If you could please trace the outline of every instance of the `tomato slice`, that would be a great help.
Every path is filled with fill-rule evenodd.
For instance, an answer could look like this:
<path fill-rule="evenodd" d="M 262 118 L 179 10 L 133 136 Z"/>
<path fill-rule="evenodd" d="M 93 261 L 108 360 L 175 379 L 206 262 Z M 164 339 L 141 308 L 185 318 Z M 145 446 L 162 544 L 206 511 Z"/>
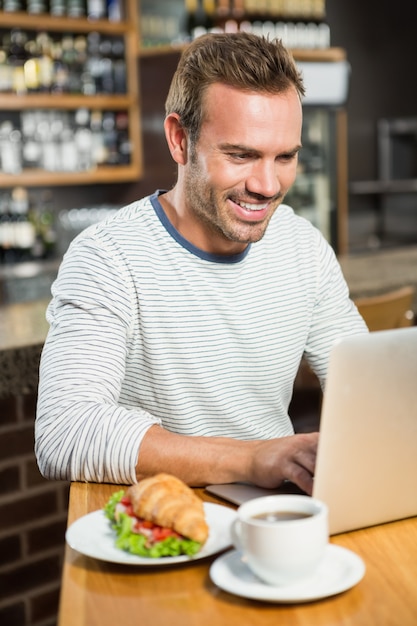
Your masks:
<path fill-rule="evenodd" d="M 140 526 L 144 528 L 151 529 L 155 526 L 151 521 L 144 520 L 140 520 Z"/>
<path fill-rule="evenodd" d="M 130 498 L 125 495 L 121 498 L 120 503 L 124 506 L 125 510 L 125 514 L 126 512 L 129 516 L 134 517 L 134 514 Z"/>
<path fill-rule="evenodd" d="M 157 526 L 153 529 L 153 535 L 154 541 L 161 541 L 167 538 L 172 536 L 174 537 L 178 537 L 179 535 L 174 530 Z"/>
<path fill-rule="evenodd" d="M 120 502 L 124 505 L 126 513 L 130 516 L 135 519 L 134 528 L 134 532 L 142 533 L 148 537 L 151 541 L 153 543 L 164 540 L 169 537 L 181 537 L 178 533 L 172 529 L 160 526 L 150 521 L 139 518 L 134 514 L 131 502 L 129 496 L 123 496 Z"/>

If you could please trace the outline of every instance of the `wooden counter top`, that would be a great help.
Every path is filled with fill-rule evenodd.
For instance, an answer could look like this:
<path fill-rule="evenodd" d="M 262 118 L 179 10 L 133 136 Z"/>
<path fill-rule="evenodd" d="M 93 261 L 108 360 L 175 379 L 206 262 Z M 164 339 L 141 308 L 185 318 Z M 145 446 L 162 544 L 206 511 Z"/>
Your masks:
<path fill-rule="evenodd" d="M 411 246 L 397 249 L 378 251 L 352 255 L 340 256 L 339 260 L 353 299 L 358 297 L 378 295 L 408 285 L 416 287 L 416 296 L 413 307 L 414 312 L 417 313 L 417 246 Z"/>
<path fill-rule="evenodd" d="M 40 345 L 44 343 L 49 326 L 45 318 L 45 313 L 49 300 L 40 300 L 36 301 L 4 305 L 0 307 L 0 350 L 8 350 Z"/>
<path fill-rule="evenodd" d="M 18 396 L 24 393 L 33 393 L 37 391 L 38 381 L 38 370 L 40 355 L 48 329 L 48 325 L 45 318 L 45 312 L 49 300 L 41 300 L 39 301 L 4 305 L 0 306 L 0 397 L 13 395 Z"/>

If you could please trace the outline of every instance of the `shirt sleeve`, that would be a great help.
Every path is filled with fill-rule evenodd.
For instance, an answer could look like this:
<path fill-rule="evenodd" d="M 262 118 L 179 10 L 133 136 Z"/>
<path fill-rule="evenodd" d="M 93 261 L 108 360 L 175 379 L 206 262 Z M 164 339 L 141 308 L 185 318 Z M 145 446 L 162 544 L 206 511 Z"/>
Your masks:
<path fill-rule="evenodd" d="M 305 349 L 305 355 L 308 362 L 318 377 L 324 388 L 331 348 L 336 340 L 347 336 L 369 332 L 367 326 L 350 297 L 349 289 L 334 251 L 318 230 L 316 234 L 318 241 L 316 262 L 318 263 L 316 298 L 312 314 L 310 330 Z"/>
<path fill-rule="evenodd" d="M 50 479 L 130 484 L 136 482 L 135 470 L 141 441 L 150 426 L 160 421 L 139 407 L 123 407 L 118 402 L 124 374 L 128 339 L 132 324 L 134 293 L 132 282 L 121 252 L 104 242 L 97 243 L 93 237 L 84 236 L 73 242 L 63 261 L 52 289 L 52 300 L 46 313 L 50 327 L 41 357 L 37 414 L 35 425 L 35 450 L 41 474 Z"/>

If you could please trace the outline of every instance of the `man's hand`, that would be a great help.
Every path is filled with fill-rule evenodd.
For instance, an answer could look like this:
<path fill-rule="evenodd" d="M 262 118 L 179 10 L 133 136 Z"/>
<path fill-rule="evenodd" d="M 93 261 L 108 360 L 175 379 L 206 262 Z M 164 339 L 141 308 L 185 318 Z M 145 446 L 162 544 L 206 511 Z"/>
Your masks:
<path fill-rule="evenodd" d="M 270 488 L 277 487 L 285 480 L 291 481 L 307 493 L 311 495 L 313 487 L 313 481 L 316 459 L 318 440 L 318 433 L 309 433 L 307 434 L 297 434 L 292 436 L 257 442 L 257 446 L 253 453 L 253 462 L 252 475 L 249 480 L 259 486 Z"/>
<path fill-rule="evenodd" d="M 213 483 L 236 482 L 250 482 L 262 487 L 273 488 L 278 486 L 285 480 L 291 481 L 308 494 L 312 493 L 313 480 L 318 440 L 318 433 L 299 434 L 270 440 L 244 441 L 226 438 L 181 436 L 167 431 L 156 425 L 150 428 L 143 440 L 138 458 L 137 471 L 137 480 L 161 471 L 174 474 L 190 485 L 199 486 Z"/>

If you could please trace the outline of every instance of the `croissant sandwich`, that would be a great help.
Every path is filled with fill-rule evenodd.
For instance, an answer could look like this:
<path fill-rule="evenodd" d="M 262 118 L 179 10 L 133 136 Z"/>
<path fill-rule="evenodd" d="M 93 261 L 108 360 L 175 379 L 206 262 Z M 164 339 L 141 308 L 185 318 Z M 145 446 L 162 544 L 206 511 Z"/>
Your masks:
<path fill-rule="evenodd" d="M 152 557 L 175 556 L 183 554 L 190 555 L 196 554 L 207 540 L 209 531 L 205 516 L 203 501 L 184 483 L 172 475 L 161 473 L 145 479 L 125 490 L 114 493 L 104 508 L 105 515 L 110 519 L 117 536 L 116 547 L 140 556 Z"/>

